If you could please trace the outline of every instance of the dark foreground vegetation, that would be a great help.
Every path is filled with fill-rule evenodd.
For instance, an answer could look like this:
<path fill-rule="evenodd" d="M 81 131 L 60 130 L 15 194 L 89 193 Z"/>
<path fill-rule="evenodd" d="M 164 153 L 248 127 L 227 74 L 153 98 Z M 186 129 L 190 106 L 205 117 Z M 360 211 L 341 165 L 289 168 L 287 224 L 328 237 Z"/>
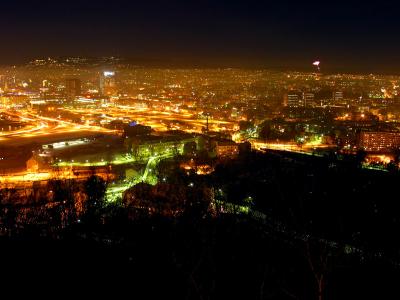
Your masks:
<path fill-rule="evenodd" d="M 50 203 L 38 196 L 31 202 L 12 205 L 7 197 L 12 197 L 14 192 L 2 193 L 2 235 L 0 242 L 1 283 L 6 290 L 14 284 L 24 282 L 28 289 L 12 290 L 17 293 L 33 292 L 38 295 L 53 290 L 58 294 L 82 295 L 81 289 L 92 295 L 110 293 L 115 296 L 143 299 L 163 298 L 172 299 L 360 299 L 368 297 L 378 299 L 397 299 L 400 295 L 397 286 L 400 279 L 399 206 L 396 194 L 399 177 L 398 172 L 380 172 L 362 169 L 357 158 L 340 159 L 332 156 L 321 158 L 278 153 L 242 155 L 236 160 L 219 164 L 213 174 L 202 176 L 183 173 L 176 167 L 177 161 L 164 162 L 159 169 L 160 183 L 154 187 L 140 184 L 126 192 L 123 199 L 111 204 L 104 201 L 104 182 L 94 176 L 85 183 L 68 184 L 52 182 L 52 199 Z"/>

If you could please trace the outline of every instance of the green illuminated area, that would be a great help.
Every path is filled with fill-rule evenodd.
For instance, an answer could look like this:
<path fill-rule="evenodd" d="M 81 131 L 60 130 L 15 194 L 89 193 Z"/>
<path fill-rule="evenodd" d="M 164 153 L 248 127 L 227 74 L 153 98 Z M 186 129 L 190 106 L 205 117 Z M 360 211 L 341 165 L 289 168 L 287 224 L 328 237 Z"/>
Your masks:
<path fill-rule="evenodd" d="M 248 214 L 251 212 L 251 208 L 248 206 L 240 205 L 232 203 L 219 200 L 215 200 L 215 202 L 216 206 L 220 208 L 220 211 L 224 213 L 235 214 Z"/>
<path fill-rule="evenodd" d="M 107 160 L 101 157 L 98 161 L 94 161 L 86 160 L 82 162 L 83 161 L 77 161 L 73 160 L 69 161 L 64 161 L 60 158 L 54 165 L 58 167 L 99 167 L 109 165 L 121 165 L 134 163 L 139 161 L 138 159 L 128 154 L 124 155 L 126 156 L 120 155 L 119 155 L 115 157 L 110 161 Z"/>
<path fill-rule="evenodd" d="M 318 146 L 323 144 L 323 135 L 313 135 L 309 140 L 307 143 L 307 146 Z"/>
<path fill-rule="evenodd" d="M 153 185 L 157 184 L 158 181 L 157 176 L 157 166 L 160 161 L 164 159 L 173 157 L 173 153 L 169 153 L 161 155 L 150 157 L 142 174 L 139 174 L 130 179 L 126 179 L 118 183 L 113 183 L 108 186 L 106 192 L 106 198 L 108 202 L 114 202 L 122 198 L 125 191 L 139 183 L 144 182 Z"/>
<path fill-rule="evenodd" d="M 222 213 L 235 214 L 249 214 L 253 212 L 254 202 L 254 200 L 252 196 L 248 196 L 245 198 L 240 200 L 239 202 L 233 203 L 228 200 L 226 193 L 220 188 L 216 190 L 215 194 L 215 198 L 212 204 L 216 210 Z"/>
<path fill-rule="evenodd" d="M 153 157 L 166 155 L 169 156 L 181 155 L 183 152 L 184 144 L 193 139 L 177 142 L 175 141 L 147 143 L 136 145 L 132 147 L 130 153 L 119 154 L 113 155 L 112 158 L 106 158 L 107 154 L 99 155 L 99 158 L 83 159 L 75 158 L 70 160 L 58 159 L 54 164 L 54 166 L 61 167 L 98 167 L 110 165 L 122 165 L 136 163 L 147 163 L 147 161 Z"/>
<path fill-rule="evenodd" d="M 123 180 L 109 184 L 106 193 L 107 201 L 112 202 L 122 198 L 125 191 L 139 183 L 144 182 L 153 185 L 157 184 L 157 164 L 163 159 L 170 158 L 182 154 L 184 149 L 184 144 L 189 141 L 194 141 L 195 139 L 176 141 L 165 141 L 149 142 L 131 146 L 129 153 L 119 154 L 113 155 L 111 159 L 106 159 L 107 155 L 98 155 L 99 158 L 95 159 L 82 159 L 77 158 L 69 160 L 58 159 L 54 164 L 55 167 L 76 168 L 102 167 L 110 165 L 126 165 L 127 169 L 131 164 L 147 164 L 143 170 L 143 171 L 130 177 L 127 177 Z"/>
<path fill-rule="evenodd" d="M 308 136 L 310 135 L 299 136 L 295 138 L 295 141 L 300 145 L 302 145 L 308 147 L 317 147 L 323 145 L 323 139 L 324 135 L 322 134 L 311 134 L 313 135 Z"/>
<path fill-rule="evenodd" d="M 364 163 L 363 161 L 362 166 L 363 169 L 367 169 L 379 171 L 388 172 L 387 166 L 385 165 L 377 166 L 379 165 L 373 165 L 369 163 L 365 162 Z"/>

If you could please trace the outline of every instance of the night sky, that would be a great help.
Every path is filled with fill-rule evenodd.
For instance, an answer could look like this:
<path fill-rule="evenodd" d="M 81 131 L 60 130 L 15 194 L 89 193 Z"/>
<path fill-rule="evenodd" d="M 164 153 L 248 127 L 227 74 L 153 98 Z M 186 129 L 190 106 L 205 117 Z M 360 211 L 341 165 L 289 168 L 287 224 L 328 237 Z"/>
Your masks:
<path fill-rule="evenodd" d="M 370 4 L 365 1 L 283 1 L 226 0 L 180 1 L 176 0 L 162 1 L 124 1 L 118 0 L 74 1 L 34 1 L 13 0 L 0 2 L 0 64 L 18 64 L 35 57 L 77 55 L 88 56 L 114 55 L 127 57 L 138 63 L 155 63 L 180 66 L 218 66 L 286 68 L 304 70 L 311 69 L 311 62 L 317 59 L 322 60 L 322 67 L 329 71 L 400 73 L 400 5 L 395 2 L 380 1 Z"/>

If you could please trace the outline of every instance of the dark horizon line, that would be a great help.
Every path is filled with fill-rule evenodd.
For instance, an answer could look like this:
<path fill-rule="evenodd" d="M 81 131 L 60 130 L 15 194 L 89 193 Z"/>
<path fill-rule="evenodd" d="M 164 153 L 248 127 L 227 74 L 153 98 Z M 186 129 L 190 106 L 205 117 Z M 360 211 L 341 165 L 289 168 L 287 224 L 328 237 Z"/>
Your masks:
<path fill-rule="evenodd" d="M 384 70 L 380 68 L 351 67 L 350 68 L 341 66 L 333 67 L 334 66 L 321 67 L 321 71 L 319 72 L 312 67 L 312 62 L 310 62 L 310 66 L 302 65 L 279 65 L 256 63 L 244 64 L 246 63 L 219 63 L 211 62 L 205 63 L 204 60 L 196 59 L 197 62 L 188 62 L 187 59 L 181 60 L 174 59 L 126 57 L 119 55 L 86 56 L 84 55 L 64 55 L 56 56 L 51 56 L 25 58 L 24 62 L 14 63 L 8 64 L 0 63 L 0 68 L 6 68 L 27 66 L 29 62 L 31 62 L 36 59 L 44 59 L 51 58 L 55 59 L 76 58 L 99 59 L 104 58 L 118 58 L 122 59 L 122 64 L 132 64 L 139 68 L 180 69 L 233 69 L 256 70 L 267 70 L 281 72 L 294 72 L 315 73 L 319 73 L 323 75 L 370 75 L 393 76 L 400 76 L 400 71 Z M 375 68 L 375 71 L 370 70 Z"/>

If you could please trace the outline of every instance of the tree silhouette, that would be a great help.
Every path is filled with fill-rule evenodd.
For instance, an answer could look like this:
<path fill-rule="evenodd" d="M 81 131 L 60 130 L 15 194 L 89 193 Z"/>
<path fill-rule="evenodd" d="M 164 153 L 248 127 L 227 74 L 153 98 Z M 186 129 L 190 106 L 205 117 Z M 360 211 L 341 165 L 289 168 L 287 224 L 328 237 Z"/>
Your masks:
<path fill-rule="evenodd" d="M 363 150 L 358 150 L 355 156 L 355 162 L 357 167 L 360 168 L 362 167 L 362 163 L 364 162 L 367 155 L 367 153 Z"/>
<path fill-rule="evenodd" d="M 84 190 L 87 196 L 85 204 L 85 213 L 88 221 L 90 222 L 94 221 L 93 217 L 94 218 L 99 210 L 104 206 L 105 193 L 106 189 L 106 184 L 104 180 L 97 176 L 93 175 L 88 178 L 84 185 Z"/>
<path fill-rule="evenodd" d="M 316 287 L 317 293 L 317 299 L 320 300 L 324 299 L 327 277 L 329 275 L 331 262 L 331 258 L 334 254 L 332 249 L 328 245 L 324 243 L 319 241 L 315 241 L 307 240 L 305 243 L 306 248 L 305 255 L 312 274 L 315 280 Z"/>

